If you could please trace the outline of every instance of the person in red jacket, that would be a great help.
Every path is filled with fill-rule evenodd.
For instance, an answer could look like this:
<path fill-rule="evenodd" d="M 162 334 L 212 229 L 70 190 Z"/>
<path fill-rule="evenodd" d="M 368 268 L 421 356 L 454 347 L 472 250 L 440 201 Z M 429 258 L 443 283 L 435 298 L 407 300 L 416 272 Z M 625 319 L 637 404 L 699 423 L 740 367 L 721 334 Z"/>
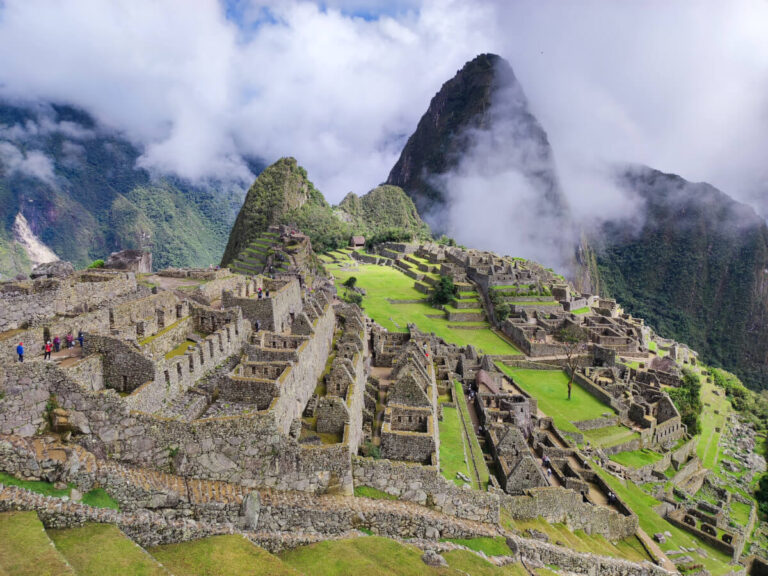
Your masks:
<path fill-rule="evenodd" d="M 44 359 L 47 360 L 51 358 L 51 354 L 53 347 L 51 340 L 47 341 L 44 347 Z"/>

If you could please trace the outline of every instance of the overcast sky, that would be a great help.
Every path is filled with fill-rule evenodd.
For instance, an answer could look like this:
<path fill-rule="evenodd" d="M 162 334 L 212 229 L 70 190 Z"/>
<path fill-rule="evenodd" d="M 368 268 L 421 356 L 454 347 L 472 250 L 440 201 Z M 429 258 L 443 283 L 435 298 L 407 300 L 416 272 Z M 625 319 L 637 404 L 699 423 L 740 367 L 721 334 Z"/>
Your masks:
<path fill-rule="evenodd" d="M 0 96 L 61 101 L 81 106 L 145 147 L 141 163 L 192 178 L 232 175 L 249 178 L 240 156 L 247 153 L 272 161 L 283 155 L 295 155 L 330 201 L 337 202 L 350 190 L 361 194 L 385 180 L 404 143 L 442 83 L 479 52 L 495 52 L 509 60 L 551 142 L 570 202 L 612 194 L 587 175 L 604 161 L 637 161 L 696 180 L 707 180 L 742 200 L 768 194 L 768 0 L 686 1 L 399 0 L 395 1 L 340 0 L 321 2 L 234 0 L 225 3 L 212 0 L 0 0 Z"/>

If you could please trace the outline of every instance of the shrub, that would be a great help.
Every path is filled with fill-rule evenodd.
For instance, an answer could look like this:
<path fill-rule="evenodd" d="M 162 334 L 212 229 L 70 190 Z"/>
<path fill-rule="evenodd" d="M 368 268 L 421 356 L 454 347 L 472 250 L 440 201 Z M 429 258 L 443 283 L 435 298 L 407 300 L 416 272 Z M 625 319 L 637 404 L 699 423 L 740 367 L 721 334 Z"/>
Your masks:
<path fill-rule="evenodd" d="M 439 306 L 447 304 L 454 298 L 455 290 L 455 286 L 451 277 L 447 276 L 440 276 L 439 280 L 435 286 L 429 298 L 430 304 Z"/>
<path fill-rule="evenodd" d="M 88 266 L 89 269 L 104 268 L 105 264 L 104 260 L 100 259 L 96 259 L 98 260 L 95 260 L 90 264 Z"/>

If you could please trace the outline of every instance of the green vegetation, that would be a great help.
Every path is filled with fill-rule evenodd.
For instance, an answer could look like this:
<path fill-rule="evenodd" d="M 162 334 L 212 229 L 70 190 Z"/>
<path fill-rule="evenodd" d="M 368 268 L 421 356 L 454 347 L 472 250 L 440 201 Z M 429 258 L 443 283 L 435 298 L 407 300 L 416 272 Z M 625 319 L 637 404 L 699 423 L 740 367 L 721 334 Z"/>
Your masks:
<path fill-rule="evenodd" d="M 60 498 L 64 496 L 69 496 L 71 489 L 71 485 L 64 489 L 59 489 L 55 488 L 53 483 L 42 481 L 37 481 L 21 480 L 0 471 L 0 484 L 11 486 L 18 486 L 27 490 L 49 496 Z"/>
<path fill-rule="evenodd" d="M 397 497 L 375 488 L 367 486 L 355 486 L 354 491 L 355 496 L 373 499 L 393 500 L 397 500 Z"/>
<path fill-rule="evenodd" d="M 362 303 L 365 313 L 387 329 L 394 332 L 406 332 L 408 323 L 413 323 L 426 332 L 433 332 L 448 342 L 462 346 L 471 344 L 488 354 L 511 355 L 521 354 L 517 349 L 489 328 L 476 330 L 453 329 L 441 310 L 436 309 L 423 301 L 425 295 L 415 289 L 413 279 L 393 267 L 368 264 L 358 264 L 338 253 L 333 253 L 335 257 L 344 259 L 343 264 L 327 263 L 326 268 L 333 273 L 339 289 L 343 292 L 343 282 L 353 275 L 357 278 L 357 287 L 365 289 L 366 293 Z M 416 300 L 421 302 L 404 304 L 396 302 L 404 300 Z"/>
<path fill-rule="evenodd" d="M 148 552 L 165 566 L 176 576 L 250 576 L 256 574 L 267 576 L 298 576 L 299 573 L 268 552 L 256 546 L 241 535 L 221 535 L 183 543 L 161 546 L 149 549 Z"/>
<path fill-rule="evenodd" d="M 11 576 L 54 576 L 75 575 L 74 571 L 68 566 L 65 559 L 53 546 L 35 512 L 8 512 L 0 514 L 0 574 Z"/>
<path fill-rule="evenodd" d="M 307 576 L 334 576 L 340 574 L 349 574 L 419 576 L 423 574 L 436 574 L 420 560 L 421 552 L 414 547 L 402 545 L 394 541 L 374 536 L 338 541 L 327 541 L 283 552 L 279 556 L 283 561 Z"/>
<path fill-rule="evenodd" d="M 585 431 L 583 432 L 585 440 L 591 444 L 598 447 L 609 447 L 623 444 L 632 440 L 640 438 L 640 434 L 622 425 L 618 425 Z"/>
<path fill-rule="evenodd" d="M 467 484 L 456 475 L 460 472 L 472 480 L 473 475 L 464 454 L 469 451 L 465 444 L 465 436 L 458 409 L 443 405 L 443 419 L 439 423 L 440 445 L 439 449 L 440 471 L 443 476 L 457 485 L 462 486 Z"/>
<path fill-rule="evenodd" d="M 642 318 L 662 335 L 693 346 L 709 364 L 723 367 L 737 374 L 749 388 L 759 390 L 768 387 L 768 366 L 764 352 L 768 323 L 753 321 L 766 315 L 766 305 L 761 288 L 765 280 L 764 270 L 768 267 L 768 231 L 763 218 L 707 184 L 688 182 L 676 175 L 639 168 L 627 171 L 625 182 L 643 201 L 643 210 L 638 216 L 644 227 L 635 234 L 627 234 L 623 222 L 603 226 L 598 241 L 602 249 L 596 255 L 597 269 L 591 278 L 599 278 L 600 292 L 617 299 L 630 314 Z"/>
<path fill-rule="evenodd" d="M 103 508 L 111 508 L 119 511 L 119 503 L 113 498 L 102 488 L 95 488 L 82 495 L 82 503 L 91 506 Z"/>
<path fill-rule="evenodd" d="M 642 529 L 649 535 L 659 532 L 663 533 L 668 531 L 672 534 L 662 546 L 663 550 L 679 549 L 683 546 L 695 551 L 688 553 L 694 558 L 696 563 L 701 563 L 715 576 L 719 576 L 730 572 L 729 557 L 703 542 L 697 540 L 687 532 L 674 526 L 658 515 L 655 509 L 660 503 L 636 485 L 630 482 L 625 483 L 595 466 L 597 473 L 607 482 L 610 487 L 637 515 Z M 706 557 L 695 552 L 699 547 L 706 551 Z"/>
<path fill-rule="evenodd" d="M 473 426 L 466 402 L 466 400 L 461 382 L 454 382 L 454 400 L 459 412 L 459 415 L 463 423 L 463 429 L 465 438 L 468 458 L 474 464 L 473 468 L 479 476 L 480 486 L 475 487 L 486 490 L 489 480 L 489 472 Z M 474 471 L 470 476 L 475 484 Z"/>
<path fill-rule="evenodd" d="M 597 534 L 588 534 L 582 530 L 571 531 L 565 524 L 559 523 L 552 524 L 540 517 L 536 519 L 521 521 L 514 521 L 502 515 L 502 525 L 510 529 L 518 530 L 524 534 L 528 530 L 537 530 L 548 535 L 552 542 L 562 542 L 566 547 L 579 552 L 585 552 L 619 558 L 635 562 L 640 562 L 650 559 L 638 537 L 631 537 L 614 543 L 607 540 L 602 536 Z"/>
<path fill-rule="evenodd" d="M 461 574 L 468 574 L 472 576 L 528 576 L 528 573 L 520 563 L 507 565 L 502 567 L 498 567 L 485 560 L 474 553 L 463 550 L 455 550 L 443 553 L 442 555 L 448 563 L 453 573 L 458 576 Z"/>
<path fill-rule="evenodd" d="M 444 541 L 452 542 L 466 547 L 471 550 L 483 552 L 489 556 L 506 556 L 511 555 L 511 551 L 507 545 L 505 538 L 498 536 L 496 537 L 481 537 L 469 539 L 445 539 Z"/>
<path fill-rule="evenodd" d="M 695 435 L 700 432 L 699 415 L 702 409 L 700 394 L 701 386 L 700 376 L 696 373 L 689 369 L 684 369 L 682 386 L 668 390 L 669 395 L 680 413 L 682 423 L 685 424 L 690 435 Z"/>
<path fill-rule="evenodd" d="M 88 265 L 89 270 L 90 269 L 104 268 L 105 264 L 104 260 L 102 259 L 98 259 L 91 262 L 92 263 Z"/>
<path fill-rule="evenodd" d="M 186 340 L 175 348 L 167 353 L 164 357 L 169 360 L 175 357 L 183 355 L 192 347 L 196 346 L 195 342 L 190 340 Z"/>
<path fill-rule="evenodd" d="M 705 381 L 701 389 L 701 397 L 702 409 L 700 433 L 701 435 L 697 447 L 697 453 L 704 467 L 714 471 L 718 460 L 720 439 L 722 435 L 730 408 L 729 403 L 722 391 L 718 391 L 711 383 Z"/>
<path fill-rule="evenodd" d="M 590 312 L 590 308 L 588 307 L 584 307 L 574 310 L 572 310 L 571 313 L 577 315 L 581 315 L 586 314 Z"/>
<path fill-rule="evenodd" d="M 72 566 L 79 576 L 102 576 L 106 574 L 129 574 L 137 576 L 168 576 L 168 572 L 155 560 L 126 536 L 115 525 L 90 523 L 79 527 L 60 530 L 49 530 L 48 533 L 58 549 Z"/>
<path fill-rule="evenodd" d="M 733 499 L 730 504 L 730 519 L 742 526 L 746 526 L 748 523 L 751 510 L 751 506 L 745 503 Z"/>
<path fill-rule="evenodd" d="M 429 302 L 434 306 L 438 306 L 445 305 L 452 301 L 454 297 L 455 289 L 454 283 L 451 277 L 447 276 L 440 276 L 438 281 L 429 297 Z"/>
<path fill-rule="evenodd" d="M 647 465 L 652 464 L 662 459 L 663 455 L 648 449 L 644 449 L 634 451 L 624 452 L 612 455 L 610 459 L 622 465 L 634 468 L 641 468 Z"/>
<path fill-rule="evenodd" d="M 738 377 L 722 369 L 710 368 L 714 384 L 724 390 L 731 401 L 734 409 L 738 411 L 743 419 L 752 424 L 756 431 L 768 432 L 768 393 L 758 394 L 744 387 Z M 764 455 L 768 456 L 768 452 L 763 451 Z"/>
<path fill-rule="evenodd" d="M 563 431 L 579 432 L 572 422 L 599 418 L 606 412 L 613 413 L 612 408 L 602 403 L 579 386 L 575 386 L 572 391 L 572 398 L 568 401 L 567 394 L 568 376 L 561 370 L 545 370 L 517 369 L 511 368 L 501 363 L 497 363 L 498 367 L 506 374 L 512 378 L 517 385 L 537 399 L 539 409 L 552 418 L 556 426 Z"/>

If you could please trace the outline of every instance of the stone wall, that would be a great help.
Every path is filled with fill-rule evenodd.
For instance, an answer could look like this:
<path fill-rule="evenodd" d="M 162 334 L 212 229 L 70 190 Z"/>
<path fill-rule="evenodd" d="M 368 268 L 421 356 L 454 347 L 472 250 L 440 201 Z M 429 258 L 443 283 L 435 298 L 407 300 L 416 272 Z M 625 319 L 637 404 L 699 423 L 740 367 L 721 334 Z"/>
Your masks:
<path fill-rule="evenodd" d="M 39 279 L 29 282 L 0 284 L 3 302 L 0 312 L 0 332 L 11 330 L 59 315 L 81 314 L 92 310 L 103 303 L 114 299 L 122 295 L 136 290 L 135 274 L 128 272 L 104 272 L 84 271 L 62 279 Z"/>
<path fill-rule="evenodd" d="M 258 322 L 261 329 L 279 332 L 284 331 L 290 324 L 291 314 L 298 314 L 302 308 L 301 293 L 298 281 L 294 279 L 279 285 L 270 282 L 266 279 L 261 280 L 266 287 L 272 286 L 269 298 L 241 297 L 230 291 L 224 291 L 222 295 L 222 307 L 227 308 L 238 306 L 242 309 L 244 317 L 250 321 L 252 326 L 256 327 Z"/>
<path fill-rule="evenodd" d="M 589 534 L 600 534 L 612 541 L 620 540 L 634 535 L 638 527 L 638 518 L 633 514 L 621 514 L 609 508 L 584 503 L 581 494 L 562 488 L 547 487 L 529 489 L 522 495 L 512 496 L 498 490 L 502 510 L 509 514 L 513 519 L 526 520 L 541 517 L 550 523 L 564 523 L 572 530 L 583 530 Z"/>
<path fill-rule="evenodd" d="M 401 500 L 432 506 L 439 511 L 460 518 L 490 523 L 499 523 L 499 496 L 486 492 L 461 489 L 451 482 L 443 478 L 436 467 L 410 463 L 357 457 L 353 457 L 353 473 L 355 485 L 372 487 L 397 497 Z"/>
<path fill-rule="evenodd" d="M 30 359 L 37 356 L 42 357 L 43 353 L 44 335 L 46 327 L 48 329 L 51 339 L 57 335 L 62 339 L 62 347 L 66 346 L 63 339 L 70 330 L 75 338 L 80 330 L 86 333 L 108 333 L 110 329 L 109 318 L 109 313 L 107 309 L 101 309 L 96 311 L 83 314 L 73 317 L 54 317 L 19 332 L 13 331 L 0 338 L 0 364 L 7 364 L 17 361 L 16 346 L 19 342 L 23 342 L 25 347 L 25 359 Z"/>
<path fill-rule="evenodd" d="M 85 356 L 98 355 L 103 359 L 103 383 L 105 388 L 110 388 L 122 392 L 131 392 L 148 382 L 154 380 L 156 376 L 155 364 L 149 359 L 143 356 L 138 348 L 128 343 L 107 336 L 89 335 L 84 342 L 84 352 Z"/>
<path fill-rule="evenodd" d="M 96 391 L 104 388 L 103 358 L 98 354 L 91 354 L 78 361 L 74 364 L 65 368 L 68 375 L 87 390 Z"/>
<path fill-rule="evenodd" d="M 604 417 L 590 420 L 578 421 L 572 423 L 581 431 L 585 431 L 618 425 L 618 419 L 615 415 L 610 417 Z"/>

